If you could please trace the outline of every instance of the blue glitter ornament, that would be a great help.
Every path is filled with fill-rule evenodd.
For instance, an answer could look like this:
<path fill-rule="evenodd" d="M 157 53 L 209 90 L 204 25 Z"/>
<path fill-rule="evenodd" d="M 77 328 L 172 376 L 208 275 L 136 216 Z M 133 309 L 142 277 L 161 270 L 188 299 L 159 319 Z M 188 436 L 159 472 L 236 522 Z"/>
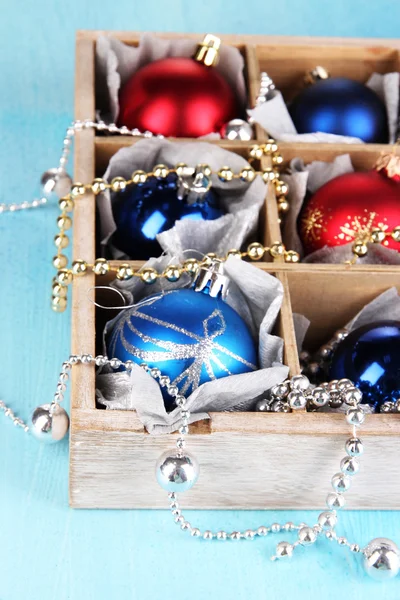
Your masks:
<path fill-rule="evenodd" d="M 303 90 L 293 101 L 289 107 L 289 111 L 298 133 L 305 133 L 322 132 L 339 135 L 356 137 L 368 143 L 388 143 L 389 139 L 387 115 L 385 105 L 375 92 L 366 86 L 356 81 L 341 77 L 320 80 Z"/>
<path fill-rule="evenodd" d="M 226 289 L 227 279 L 222 273 L 220 262 L 215 261 L 211 266 L 200 269 L 199 274 L 192 289 L 183 288 L 152 295 L 130 308 L 123 311 L 112 325 L 106 339 L 107 355 L 124 361 L 131 360 L 139 364 L 145 362 L 150 368 L 158 367 L 184 395 L 188 395 L 202 384 L 215 379 L 256 370 L 258 363 L 256 345 L 246 324 L 236 311 L 223 301 L 223 293 Z M 174 407 L 170 396 L 165 393 L 164 398 L 167 411 Z"/>
<path fill-rule="evenodd" d="M 338 345 L 334 353 L 330 369 L 330 379 L 336 379 L 349 378 L 363 393 L 363 403 L 367 403 L 373 406 L 378 410 L 383 403 L 389 401 L 393 402 L 400 398 L 400 321 L 380 321 L 355 329 Z"/>
<path fill-rule="evenodd" d="M 157 234 L 161 233 L 173 227 L 176 221 L 184 219 L 199 220 L 213 220 L 222 216 L 224 212 L 219 206 L 218 198 L 211 189 L 189 201 L 187 196 L 179 197 L 178 190 L 181 181 L 175 173 L 171 173 L 165 178 L 148 177 L 145 183 L 128 186 L 123 192 L 119 192 L 113 199 L 112 206 L 113 214 L 117 229 L 112 238 L 114 246 L 125 253 L 130 257 L 143 260 L 161 255 L 161 248 L 156 238 Z"/>

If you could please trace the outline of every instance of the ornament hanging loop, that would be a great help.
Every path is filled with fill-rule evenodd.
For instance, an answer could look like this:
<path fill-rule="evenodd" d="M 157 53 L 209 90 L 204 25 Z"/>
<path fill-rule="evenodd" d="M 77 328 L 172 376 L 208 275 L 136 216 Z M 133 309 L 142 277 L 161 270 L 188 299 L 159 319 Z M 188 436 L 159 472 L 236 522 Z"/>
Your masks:
<path fill-rule="evenodd" d="M 219 50 L 221 43 L 220 38 L 211 34 L 207 34 L 204 38 L 201 44 L 199 44 L 193 56 L 193 59 L 204 64 L 206 66 L 211 67 L 216 66 L 219 60 Z"/>
<path fill-rule="evenodd" d="M 304 82 L 306 85 L 310 85 L 314 84 L 318 81 L 329 79 L 331 76 L 327 69 L 322 66 L 317 65 L 313 70 L 308 71 L 304 77 Z"/>

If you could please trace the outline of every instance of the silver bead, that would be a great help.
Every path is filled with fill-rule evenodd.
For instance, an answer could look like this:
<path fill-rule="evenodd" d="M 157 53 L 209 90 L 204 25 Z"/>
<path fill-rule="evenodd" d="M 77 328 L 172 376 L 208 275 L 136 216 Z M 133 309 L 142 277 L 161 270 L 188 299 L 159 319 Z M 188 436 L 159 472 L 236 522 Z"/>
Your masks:
<path fill-rule="evenodd" d="M 344 378 L 338 381 L 338 388 L 341 390 L 345 390 L 351 388 L 357 389 L 353 384 L 350 379 Z"/>
<path fill-rule="evenodd" d="M 354 543 L 349 546 L 350 551 L 357 553 L 360 552 L 360 546 L 358 544 Z"/>
<path fill-rule="evenodd" d="M 338 538 L 337 537 L 337 542 L 338 544 L 343 546 L 347 544 L 347 538 L 342 536 Z"/>
<path fill-rule="evenodd" d="M 293 410 L 299 410 L 304 409 L 307 403 L 307 401 L 301 390 L 295 390 L 289 393 L 288 397 L 289 405 L 292 409 Z"/>
<path fill-rule="evenodd" d="M 191 488 L 197 481 L 199 474 L 199 466 L 197 461 L 193 455 L 189 454 L 180 455 L 174 454 L 167 450 L 158 460 L 156 466 L 156 474 L 157 480 L 161 487 L 166 490 L 172 492 L 182 492 Z"/>
<path fill-rule="evenodd" d="M 333 351 L 332 347 L 330 345 L 326 344 L 325 344 L 319 349 L 318 354 L 322 360 L 328 360 L 331 358 Z"/>
<path fill-rule="evenodd" d="M 253 530 L 250 529 L 245 531 L 243 537 L 247 540 L 254 540 L 256 534 L 255 533 Z"/>
<path fill-rule="evenodd" d="M 292 522 L 287 522 L 286 524 L 285 522 L 284 529 L 286 531 L 294 531 L 296 527 L 294 523 Z"/>
<path fill-rule="evenodd" d="M 304 391 L 308 389 L 310 385 L 309 379 L 304 375 L 296 375 L 298 376 L 293 376 L 290 381 L 291 387 L 292 389 Z"/>
<path fill-rule="evenodd" d="M 336 389 L 331 389 L 333 390 L 329 390 L 330 397 L 329 402 L 329 406 L 334 409 L 339 408 L 341 407 L 343 403 L 343 399 L 340 391 Z"/>
<path fill-rule="evenodd" d="M 256 404 L 255 410 L 258 412 L 270 412 L 270 401 L 266 399 L 260 399 Z"/>
<path fill-rule="evenodd" d="M 203 539 L 206 540 L 212 540 L 214 536 L 212 532 L 208 530 L 206 530 L 203 534 Z"/>
<path fill-rule="evenodd" d="M 329 403 L 329 397 L 330 399 L 329 393 L 323 388 L 321 387 L 317 387 L 313 389 L 312 394 L 312 401 L 314 405 L 318 407 L 322 407 Z"/>
<path fill-rule="evenodd" d="M 328 540 L 332 541 L 335 537 L 335 533 L 332 531 L 326 531 L 325 536 Z"/>
<path fill-rule="evenodd" d="M 268 533 L 268 528 L 264 526 L 259 526 L 257 530 L 257 535 L 263 537 L 267 535 Z"/>
<path fill-rule="evenodd" d="M 280 558 L 289 558 L 292 556 L 294 548 L 293 545 L 288 542 L 282 541 L 277 544 L 276 551 L 276 556 Z"/>
<path fill-rule="evenodd" d="M 349 332 L 345 329 L 341 329 L 337 331 L 336 331 L 334 335 L 334 339 L 339 342 L 344 340 L 349 334 Z"/>
<path fill-rule="evenodd" d="M 298 538 L 301 544 L 303 545 L 307 545 L 311 544 L 315 542 L 317 538 L 317 535 L 315 531 L 311 527 L 305 526 L 300 529 L 298 533 Z"/>
<path fill-rule="evenodd" d="M 331 529 L 335 527 L 337 522 L 337 517 L 335 513 L 328 511 L 323 511 L 318 517 L 318 524 L 322 527 L 326 529 Z"/>
<path fill-rule="evenodd" d="M 331 482 L 334 490 L 340 493 L 342 493 L 346 491 L 350 488 L 351 484 L 351 479 L 346 475 L 342 473 L 336 473 L 332 478 Z"/>
<path fill-rule="evenodd" d="M 221 135 L 223 139 L 234 140 L 248 141 L 253 139 L 253 129 L 251 125 L 247 122 L 241 119 L 237 118 L 238 119 L 233 119 L 224 125 L 221 130 Z"/>
<path fill-rule="evenodd" d="M 363 447 L 362 441 L 358 438 L 350 438 L 346 441 L 345 448 L 345 449 L 347 453 L 350 457 L 354 457 L 361 456 L 363 453 L 364 448 Z"/>
<path fill-rule="evenodd" d="M 278 523 L 273 523 L 271 526 L 271 532 L 274 533 L 279 533 L 281 530 L 281 525 Z"/>
<path fill-rule="evenodd" d="M 241 538 L 241 533 L 237 531 L 233 531 L 229 536 L 230 539 L 233 540 L 240 540 Z"/>
<path fill-rule="evenodd" d="M 194 537 L 200 537 L 201 535 L 201 531 L 197 528 L 193 528 L 191 531 L 191 536 Z"/>
<path fill-rule="evenodd" d="M 271 395 L 280 400 L 281 400 L 285 399 L 288 394 L 290 390 L 289 386 L 287 382 L 283 382 L 274 386 L 271 389 Z"/>
<path fill-rule="evenodd" d="M 372 577 L 379 580 L 385 580 L 396 576 L 399 571 L 400 565 L 400 551 L 394 542 L 386 538 L 376 538 L 367 545 L 364 550 L 364 566 L 367 573 Z"/>
<path fill-rule="evenodd" d="M 34 411 L 31 418 L 31 430 L 34 436 L 39 440 L 47 443 L 51 443 L 59 441 L 64 438 L 68 431 L 69 427 L 69 417 L 65 410 L 57 404 L 45 404 L 37 407 Z"/>
<path fill-rule="evenodd" d="M 326 503 L 329 509 L 338 509 L 342 508 L 345 504 L 345 497 L 338 493 L 329 493 L 326 499 Z"/>
<path fill-rule="evenodd" d="M 225 541 L 227 538 L 227 533 L 224 531 L 218 531 L 216 536 L 218 540 L 223 541 Z"/>
<path fill-rule="evenodd" d="M 191 528 L 191 524 L 189 522 L 185 521 L 181 523 L 181 528 L 183 531 L 190 530 Z"/>
<path fill-rule="evenodd" d="M 58 198 L 65 196 L 70 192 L 72 184 L 72 180 L 70 176 L 63 170 L 59 170 L 56 168 L 52 168 L 47 171 L 41 176 L 41 184 L 44 194 L 48 196 L 55 193 Z"/>
<path fill-rule="evenodd" d="M 346 416 L 346 420 L 349 424 L 354 426 L 356 427 L 360 427 L 363 423 L 365 419 L 365 414 L 363 410 L 359 408 L 352 408 L 347 411 Z"/>
<path fill-rule="evenodd" d="M 360 403 L 362 399 L 363 396 L 361 390 L 356 387 L 350 387 L 348 388 L 347 388 L 344 394 L 344 399 L 346 403 L 347 404 L 352 405 L 356 405 Z M 340 381 L 339 384 L 340 386 Z"/>
<path fill-rule="evenodd" d="M 359 470 L 359 463 L 357 459 L 357 458 L 350 457 L 348 456 L 349 457 L 345 457 L 341 460 L 340 467 L 340 468 L 343 473 L 351 476 L 356 474 Z"/>

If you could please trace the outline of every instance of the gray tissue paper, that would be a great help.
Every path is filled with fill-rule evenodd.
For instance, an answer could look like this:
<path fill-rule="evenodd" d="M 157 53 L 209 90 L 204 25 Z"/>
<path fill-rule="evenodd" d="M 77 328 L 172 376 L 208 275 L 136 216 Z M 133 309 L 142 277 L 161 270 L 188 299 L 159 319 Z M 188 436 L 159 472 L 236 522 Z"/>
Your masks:
<path fill-rule="evenodd" d="M 201 385 L 187 398 L 187 405 L 191 412 L 191 422 L 207 418 L 207 412 L 239 410 L 244 411 L 254 409 L 255 399 L 276 384 L 284 380 L 288 373 L 288 368 L 282 364 L 283 350 L 283 340 L 271 333 L 281 308 L 283 293 L 283 286 L 275 277 L 248 263 L 232 257 L 225 264 L 225 272 L 231 280 L 227 301 L 244 319 L 253 335 L 258 340 L 260 369 L 253 372 L 221 378 Z M 176 431 L 179 427 L 179 408 L 167 414 L 158 384 L 139 367 L 135 367 L 130 375 L 126 373 L 112 373 L 104 372 L 97 375 L 96 383 L 97 401 L 110 409 L 136 410 L 139 417 L 150 434 L 161 434 Z M 115 282 L 114 285 L 125 295 L 128 305 L 149 295 L 165 290 L 187 286 L 190 278 L 183 278 L 178 282 L 173 284 L 159 280 L 152 286 L 148 286 L 139 280 L 135 279 L 125 282 Z M 165 256 L 150 260 L 147 264 L 159 270 L 164 268 L 176 257 Z"/>
<path fill-rule="evenodd" d="M 177 222 L 173 228 L 157 236 L 163 251 L 176 255 L 190 249 L 205 254 L 212 251 L 219 255 L 224 255 L 231 248 L 241 248 L 245 241 L 256 236 L 259 214 L 264 202 L 266 191 L 266 185 L 259 176 L 251 184 L 235 179 L 228 183 L 221 182 L 216 175 L 212 175 L 212 185 L 226 214 L 219 218 L 211 221 L 194 221 L 187 219 Z M 140 140 L 131 146 L 120 149 L 111 159 L 104 177 L 108 181 L 117 175 L 130 178 L 133 171 L 139 169 L 149 172 L 157 164 L 161 163 L 172 167 L 181 161 L 193 167 L 201 163 L 208 163 L 215 172 L 225 165 L 229 165 L 236 172 L 249 164 L 245 159 L 216 145 L 204 142 L 170 142 L 164 139 L 154 139 Z M 127 257 L 112 245 L 111 237 L 116 228 L 112 212 L 113 194 L 108 190 L 97 197 L 97 203 L 100 219 L 100 234 L 102 243 L 116 260 Z"/>

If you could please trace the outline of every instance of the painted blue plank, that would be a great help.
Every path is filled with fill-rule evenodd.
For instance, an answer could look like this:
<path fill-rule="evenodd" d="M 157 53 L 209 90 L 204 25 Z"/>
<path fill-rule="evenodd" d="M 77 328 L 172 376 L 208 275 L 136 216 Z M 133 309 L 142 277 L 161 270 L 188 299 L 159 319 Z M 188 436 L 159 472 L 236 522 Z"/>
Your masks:
<path fill-rule="evenodd" d="M 291 597 L 333 599 L 340 597 L 369 600 L 379 595 L 386 600 L 399 599 L 399 582 L 381 586 L 365 579 L 356 558 L 339 547 L 321 543 L 321 554 L 315 547 L 300 551 L 291 562 L 272 564 L 268 559 L 273 550 L 273 537 L 246 543 L 220 544 L 191 540 L 177 529 L 166 512 L 134 511 L 73 511 L 67 508 L 67 443 L 53 448 L 41 447 L 2 418 L 0 425 L 0 600 L 106 600 L 188 599 L 219 598 L 280 600 Z M 330 2 L 283 0 L 278 3 L 248 1 L 244 12 L 242 0 L 189 3 L 182 0 L 139 2 L 121 0 L 117 5 L 81 0 L 58 3 L 46 0 L 3 3 L 0 30 L 3 48 L 0 58 L 0 201 L 31 199 L 40 173 L 57 161 L 62 134 L 72 115 L 74 29 L 79 28 L 200 31 L 313 35 L 371 36 L 394 37 L 399 34 L 400 4 L 387 0 L 372 4 L 359 0 Z M 54 207 L 26 214 L 0 216 L 0 261 L 2 276 L 0 307 L 0 394 L 24 417 L 32 407 L 51 398 L 59 366 L 69 349 L 69 316 L 53 315 L 48 308 L 48 287 L 56 211 Z M 400 540 L 399 513 L 355 512 L 345 514 L 340 531 L 363 544 L 380 534 Z M 189 513 L 190 520 L 204 528 L 241 528 L 288 518 L 296 521 L 311 519 L 310 515 L 250 512 Z"/>

